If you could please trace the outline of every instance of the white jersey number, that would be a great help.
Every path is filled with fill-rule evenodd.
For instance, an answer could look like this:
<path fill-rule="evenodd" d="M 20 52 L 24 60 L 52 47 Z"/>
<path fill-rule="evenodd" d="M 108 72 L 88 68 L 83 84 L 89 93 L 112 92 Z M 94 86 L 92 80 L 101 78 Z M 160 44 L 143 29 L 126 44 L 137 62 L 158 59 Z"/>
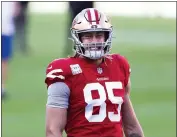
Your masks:
<path fill-rule="evenodd" d="M 106 92 L 107 90 L 108 95 L 108 99 L 114 104 L 118 104 L 118 109 L 117 107 L 118 114 L 114 114 L 114 112 L 108 112 L 108 117 L 111 121 L 118 122 L 119 122 L 121 118 L 120 117 L 121 106 L 123 102 L 123 101 L 122 97 L 120 97 L 114 96 L 113 91 L 113 89 L 122 89 L 122 83 L 120 82 L 105 82 L 106 90 L 105 92 L 105 90 L 103 86 L 99 83 L 93 83 L 87 84 L 83 90 L 84 92 L 84 98 L 87 105 L 85 109 L 85 115 L 86 119 L 90 122 L 102 122 L 106 117 L 106 102 L 105 104 L 106 98 Z M 93 99 L 92 96 L 92 92 L 93 90 L 97 90 L 100 97 L 99 99 Z M 92 115 L 94 106 L 100 106 L 100 109 L 99 114 Z"/>

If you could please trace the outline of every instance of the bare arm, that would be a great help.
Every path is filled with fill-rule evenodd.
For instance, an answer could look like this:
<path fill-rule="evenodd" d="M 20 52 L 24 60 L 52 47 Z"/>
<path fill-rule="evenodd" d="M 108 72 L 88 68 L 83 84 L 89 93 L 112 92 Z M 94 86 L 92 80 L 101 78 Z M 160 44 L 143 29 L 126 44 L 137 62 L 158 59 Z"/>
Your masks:
<path fill-rule="evenodd" d="M 48 87 L 48 95 L 46 111 L 46 137 L 62 137 L 62 133 L 65 127 L 67 120 L 67 114 L 68 102 L 70 91 L 66 84 L 61 82 L 58 82 L 53 84 Z"/>
<path fill-rule="evenodd" d="M 67 109 L 61 108 L 56 108 L 48 107 L 47 105 L 46 112 L 46 137 L 62 137 L 62 133 L 65 127 L 67 119 Z"/>
<path fill-rule="evenodd" d="M 122 112 L 123 126 L 124 132 L 126 136 L 127 137 L 144 137 L 144 134 L 140 124 L 138 120 L 134 111 L 133 106 L 129 97 L 131 84 L 130 79 L 129 82 L 126 88 L 125 102 L 123 106 L 122 107 Z"/>

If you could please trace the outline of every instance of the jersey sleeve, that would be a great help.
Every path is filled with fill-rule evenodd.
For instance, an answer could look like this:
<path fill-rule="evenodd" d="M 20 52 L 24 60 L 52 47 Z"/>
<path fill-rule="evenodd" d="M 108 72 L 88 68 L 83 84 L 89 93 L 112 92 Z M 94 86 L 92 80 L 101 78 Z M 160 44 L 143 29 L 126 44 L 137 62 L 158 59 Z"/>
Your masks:
<path fill-rule="evenodd" d="M 45 82 L 47 86 L 47 88 L 52 84 L 58 82 L 63 82 L 67 84 L 69 87 L 67 80 L 67 79 L 69 75 L 69 68 L 68 70 L 66 61 L 58 59 L 59 60 L 55 60 L 48 64 L 50 65 L 47 66 L 46 73 Z"/>

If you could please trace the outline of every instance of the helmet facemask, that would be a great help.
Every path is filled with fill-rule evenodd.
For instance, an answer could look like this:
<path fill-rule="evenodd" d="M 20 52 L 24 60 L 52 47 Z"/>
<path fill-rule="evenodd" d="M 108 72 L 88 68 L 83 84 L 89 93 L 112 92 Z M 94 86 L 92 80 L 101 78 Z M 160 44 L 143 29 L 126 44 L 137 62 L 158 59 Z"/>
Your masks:
<path fill-rule="evenodd" d="M 111 48 L 112 40 L 112 28 L 110 29 L 105 29 L 89 30 L 81 30 L 83 31 L 71 29 L 71 33 L 75 46 L 74 44 L 74 49 L 77 54 L 81 55 L 90 59 L 94 59 L 93 60 L 101 58 L 106 55 L 109 54 Z M 104 32 L 105 34 L 105 42 L 98 42 L 86 43 L 82 43 L 80 36 L 81 38 L 81 33 L 88 32 L 97 32 L 95 31 L 100 32 Z"/>

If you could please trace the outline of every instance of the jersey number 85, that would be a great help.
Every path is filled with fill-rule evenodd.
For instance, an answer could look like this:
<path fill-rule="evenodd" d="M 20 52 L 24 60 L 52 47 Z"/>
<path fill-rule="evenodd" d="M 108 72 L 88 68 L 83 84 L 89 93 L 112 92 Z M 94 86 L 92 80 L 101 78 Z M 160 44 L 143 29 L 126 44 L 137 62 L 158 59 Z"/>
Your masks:
<path fill-rule="evenodd" d="M 108 98 L 112 103 L 113 104 L 118 104 L 118 106 L 117 110 L 118 114 L 114 114 L 114 112 L 108 112 L 108 117 L 110 120 L 111 121 L 115 122 L 119 122 L 121 118 L 120 116 L 121 106 L 123 102 L 123 101 L 122 97 L 114 96 L 113 91 L 113 89 L 122 89 L 122 82 L 105 82 L 106 90 L 105 92 L 104 86 L 99 83 L 91 83 L 87 84 L 83 90 L 84 92 L 84 98 L 87 105 L 85 109 L 85 115 L 86 119 L 90 122 L 100 122 L 105 121 L 103 120 L 107 117 L 106 106 L 106 92 L 108 93 Z M 93 90 L 97 90 L 100 97 L 99 99 L 93 99 L 92 96 L 92 92 Z M 93 115 L 93 107 L 95 106 L 100 106 L 99 114 L 97 114 Z"/>

